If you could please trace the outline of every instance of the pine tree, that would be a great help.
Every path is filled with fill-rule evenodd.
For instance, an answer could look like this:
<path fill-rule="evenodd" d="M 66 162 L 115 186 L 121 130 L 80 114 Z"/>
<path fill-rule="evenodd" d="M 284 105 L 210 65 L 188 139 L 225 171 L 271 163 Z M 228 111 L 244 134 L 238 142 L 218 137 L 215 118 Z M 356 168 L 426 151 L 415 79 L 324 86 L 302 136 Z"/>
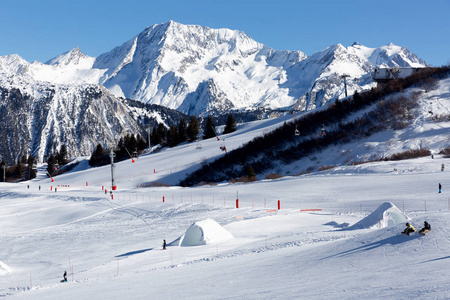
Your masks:
<path fill-rule="evenodd" d="M 191 142 L 197 140 L 197 137 L 199 133 L 199 124 L 197 118 L 196 118 L 193 116 L 191 116 L 189 125 L 187 129 L 187 133 L 188 141 Z"/>
<path fill-rule="evenodd" d="M 159 124 L 157 129 L 157 133 L 160 139 L 160 140 L 158 144 L 164 143 L 167 137 L 167 129 L 164 124 L 160 123 Z"/>
<path fill-rule="evenodd" d="M 356 102 L 361 100 L 361 96 L 359 94 L 357 90 L 355 90 L 353 96 L 353 100 Z"/>
<path fill-rule="evenodd" d="M 203 139 L 208 139 L 216 136 L 214 123 L 212 118 L 213 117 L 209 116 L 206 121 L 204 129 Z"/>
<path fill-rule="evenodd" d="M 248 164 L 246 172 L 247 173 L 247 177 L 248 177 L 250 181 L 255 181 L 256 179 L 256 175 L 252 166 Z"/>
<path fill-rule="evenodd" d="M 178 143 L 178 131 L 176 126 L 174 125 L 172 125 L 169 130 L 167 134 L 167 145 L 170 147 L 175 147 Z"/>
<path fill-rule="evenodd" d="M 225 128 L 223 133 L 225 134 L 234 132 L 235 130 L 236 132 L 236 121 L 233 115 L 234 114 L 230 114 L 227 119 Z"/>
<path fill-rule="evenodd" d="M 21 178 L 22 176 L 22 165 L 20 161 L 18 161 L 14 169 L 13 173 L 15 178 Z"/>
<path fill-rule="evenodd" d="M 50 176 L 52 176 L 55 172 L 55 164 L 56 160 L 54 155 L 52 153 L 48 159 L 47 171 Z"/>
<path fill-rule="evenodd" d="M 4 175 L 4 171 L 3 167 L 7 168 L 6 167 L 6 165 L 5 161 L 2 160 L 0 164 L 0 182 L 2 182 L 6 181 L 6 171 L 5 174 L 5 178 Z"/>
<path fill-rule="evenodd" d="M 98 144 L 89 161 L 90 166 L 102 166 L 107 165 L 111 163 L 110 155 L 110 151 L 103 148 L 101 144 Z M 128 154 L 124 154 L 124 156 L 120 157 L 120 160 L 126 159 L 129 157 Z M 119 160 L 119 156 L 116 151 L 116 156 L 117 160 Z"/>
<path fill-rule="evenodd" d="M 94 151 L 91 156 L 89 160 L 89 165 L 92 166 L 97 166 L 99 165 L 99 161 L 103 154 L 103 148 L 101 144 L 99 143 Z"/>
<path fill-rule="evenodd" d="M 138 143 L 136 138 L 134 134 L 131 134 L 129 141 L 128 147 L 127 147 L 129 152 L 131 153 L 129 154 L 136 152 L 137 152 Z"/>
<path fill-rule="evenodd" d="M 58 162 L 60 165 L 64 165 L 68 163 L 67 154 L 67 149 L 65 144 L 64 143 L 61 147 L 61 149 L 58 158 Z"/>
<path fill-rule="evenodd" d="M 155 126 L 152 131 L 151 134 L 151 146 L 153 146 L 157 145 L 161 143 L 161 138 L 158 132 L 158 128 L 159 127 Z"/>
<path fill-rule="evenodd" d="M 141 137 L 138 133 L 136 140 L 137 138 L 137 150 L 138 152 L 143 150 L 147 148 L 148 144 L 143 137 Z"/>
<path fill-rule="evenodd" d="M 30 180 L 36 177 L 36 171 L 33 167 L 35 163 L 35 159 L 34 157 L 30 155 L 28 158 L 27 165 L 28 163 L 28 176 L 29 180 Z"/>
<path fill-rule="evenodd" d="M 181 143 L 185 142 L 187 139 L 187 125 L 185 120 L 183 119 L 185 118 L 181 118 L 178 125 L 178 144 Z"/>

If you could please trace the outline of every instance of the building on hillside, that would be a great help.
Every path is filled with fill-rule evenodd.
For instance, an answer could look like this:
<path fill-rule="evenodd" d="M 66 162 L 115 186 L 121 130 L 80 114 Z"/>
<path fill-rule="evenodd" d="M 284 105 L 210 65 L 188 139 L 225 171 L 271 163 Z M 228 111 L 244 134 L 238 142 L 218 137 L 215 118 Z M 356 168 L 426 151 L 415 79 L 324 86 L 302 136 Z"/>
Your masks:
<path fill-rule="evenodd" d="M 376 68 L 373 74 L 373 78 L 376 82 L 383 83 L 384 83 L 390 80 L 395 79 L 405 78 L 414 74 L 424 69 L 425 68 L 420 68 L 409 67 L 405 68 Z"/>

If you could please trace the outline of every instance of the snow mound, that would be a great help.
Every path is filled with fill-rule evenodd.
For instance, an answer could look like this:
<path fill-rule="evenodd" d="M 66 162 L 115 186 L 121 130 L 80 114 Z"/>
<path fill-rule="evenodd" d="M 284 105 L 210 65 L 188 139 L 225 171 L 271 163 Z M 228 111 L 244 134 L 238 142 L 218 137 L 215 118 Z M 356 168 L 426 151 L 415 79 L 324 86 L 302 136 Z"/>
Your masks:
<path fill-rule="evenodd" d="M 10 271 L 10 267 L 1 261 L 0 262 L 0 275 L 4 275 L 9 273 Z"/>
<path fill-rule="evenodd" d="M 227 240 L 233 238 L 232 234 L 229 232 L 215 221 L 211 219 L 207 219 L 205 220 L 196 222 L 190 226 L 180 240 L 179 246 L 183 247 L 186 246 L 195 246 L 204 245 L 208 243 L 217 242 Z"/>
<path fill-rule="evenodd" d="M 390 202 L 385 202 L 379 206 L 376 210 L 366 217 L 353 225 L 348 229 L 357 229 L 370 228 L 368 229 L 377 228 L 382 228 L 391 227 L 405 222 L 410 219 L 400 211 L 395 205 Z"/>

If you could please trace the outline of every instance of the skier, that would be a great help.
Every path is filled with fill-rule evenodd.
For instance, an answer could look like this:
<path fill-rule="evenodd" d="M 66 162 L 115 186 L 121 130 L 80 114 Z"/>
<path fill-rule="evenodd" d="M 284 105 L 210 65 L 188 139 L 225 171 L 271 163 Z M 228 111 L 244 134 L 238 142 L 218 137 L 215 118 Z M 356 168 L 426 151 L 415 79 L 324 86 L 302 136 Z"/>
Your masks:
<path fill-rule="evenodd" d="M 431 230 L 431 226 L 426 220 L 424 223 L 424 227 L 418 232 L 424 235 Z"/>
<path fill-rule="evenodd" d="M 401 233 L 406 234 L 409 236 L 411 232 L 412 233 L 416 231 L 414 227 L 409 223 L 406 223 L 407 228 Z"/>
<path fill-rule="evenodd" d="M 163 243 L 163 250 L 166 250 L 166 241 L 164 238 Z"/>
<path fill-rule="evenodd" d="M 440 182 L 439 185 L 439 193 L 441 193 L 442 186 Z"/>
<path fill-rule="evenodd" d="M 63 280 L 60 281 L 62 282 L 67 282 L 67 272 L 65 271 L 63 275 Z"/>

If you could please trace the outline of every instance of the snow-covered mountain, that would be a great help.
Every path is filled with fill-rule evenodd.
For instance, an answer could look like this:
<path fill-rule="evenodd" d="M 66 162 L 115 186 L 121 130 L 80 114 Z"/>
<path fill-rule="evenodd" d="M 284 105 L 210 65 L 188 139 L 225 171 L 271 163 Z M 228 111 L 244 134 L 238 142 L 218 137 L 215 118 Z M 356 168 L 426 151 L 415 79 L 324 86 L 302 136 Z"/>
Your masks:
<path fill-rule="evenodd" d="M 99 82 L 104 85 L 117 95 L 178 109 L 184 113 L 199 114 L 231 107 L 238 108 L 264 107 L 273 108 L 283 108 L 295 105 L 297 109 L 313 109 L 321 106 L 331 99 L 344 96 L 344 84 L 340 76 L 346 74 L 351 76 L 348 87 L 348 92 L 369 88 L 374 85 L 370 72 L 376 67 L 423 67 L 428 65 L 406 49 L 392 44 L 378 48 L 368 48 L 357 43 L 347 48 L 339 44 L 331 46 L 324 50 L 309 57 L 299 51 L 276 51 L 255 41 L 242 32 L 225 29 L 214 29 L 192 25 L 184 25 L 171 21 L 167 23 L 150 27 L 129 41 L 107 53 L 103 54 L 97 58 L 93 68 L 108 70 Z"/>
<path fill-rule="evenodd" d="M 302 110 L 308 110 L 323 106 L 329 101 L 333 99 L 345 97 L 344 81 L 341 75 L 349 75 L 346 79 L 348 96 L 357 91 L 368 89 L 376 85 L 373 81 L 372 73 L 376 67 L 424 67 L 428 66 L 426 62 L 420 59 L 414 54 L 404 47 L 399 47 L 392 44 L 378 48 L 368 48 L 356 42 L 351 46 L 345 47 L 340 44 L 333 45 L 322 51 L 314 54 L 306 59 L 291 67 L 288 71 L 288 80 L 284 85 L 291 91 L 291 95 L 298 99 L 295 105 L 296 108 Z"/>
<path fill-rule="evenodd" d="M 40 154 L 48 150 L 50 144 L 73 143 L 77 153 L 87 155 L 86 144 L 94 144 L 108 140 L 126 131 L 134 132 L 138 126 L 128 117 L 130 109 L 119 103 L 119 98 L 123 97 L 151 104 L 157 104 L 192 115 L 218 114 L 226 112 L 230 109 L 281 108 L 308 110 L 323 106 L 328 102 L 344 95 L 344 83 L 341 75 L 348 75 L 347 82 L 348 94 L 375 86 L 370 73 L 377 67 L 423 67 L 428 65 L 406 49 L 392 44 L 378 48 L 369 48 L 356 43 L 349 47 L 334 45 L 309 57 L 300 51 L 277 51 L 255 41 L 241 31 L 225 29 L 215 29 L 193 25 L 185 25 L 171 21 L 149 27 L 125 43 L 95 58 L 85 54 L 77 47 L 44 63 L 35 61 L 31 63 L 14 54 L 0 57 L 0 86 L 3 92 L 0 100 L 3 104 L 2 117 L 10 115 L 18 109 L 11 103 L 17 99 L 25 99 L 22 108 L 27 121 L 21 124 L 11 123 L 4 127 L 12 129 L 2 134 L 9 135 L 13 132 L 23 132 L 9 143 L 22 146 L 20 150 L 6 147 L 1 154 L 12 159 L 27 149 Z M 116 117 L 114 129 L 103 127 L 112 125 L 105 120 L 107 110 L 108 118 Z M 89 120 L 85 127 L 77 127 L 86 114 L 93 115 L 82 122 Z M 88 128 L 102 128 L 94 134 Z M 89 142 L 83 141 L 82 136 L 91 138 Z M 51 111 L 55 117 L 45 118 Z M 103 107 L 91 108 L 95 104 Z M 37 115 L 42 118 L 31 117 Z"/>
<path fill-rule="evenodd" d="M 215 29 L 193 25 L 186 25 L 170 21 L 166 23 L 151 26 L 120 46 L 95 58 L 85 55 L 77 48 L 56 57 L 43 64 L 38 62 L 28 63 L 16 55 L 0 57 L 0 73 L 30 75 L 34 80 L 55 83 L 86 83 L 103 85 L 115 95 L 153 104 L 158 104 L 190 114 L 204 114 L 210 111 L 221 111 L 231 108 L 244 109 L 257 107 L 282 108 L 294 106 L 298 109 L 313 109 L 321 106 L 330 100 L 344 96 L 344 83 L 340 76 L 344 74 L 350 75 L 348 82 L 348 93 L 374 86 L 370 73 L 376 67 L 423 67 L 427 64 L 405 48 L 391 44 L 377 48 L 369 48 L 356 43 L 346 48 L 338 43 L 308 57 L 301 51 L 277 51 L 255 41 L 241 31 L 225 29 Z"/>
<path fill-rule="evenodd" d="M 93 67 L 107 70 L 100 80 L 101 84 L 113 91 L 117 95 L 181 110 L 186 113 L 201 114 L 207 109 L 212 110 L 231 107 L 244 108 L 255 106 L 268 106 L 277 107 L 291 105 L 292 99 L 287 95 L 288 91 L 277 86 L 283 74 L 283 68 L 289 59 L 294 63 L 307 57 L 304 53 L 297 51 L 288 54 L 284 52 L 279 53 L 253 40 L 243 32 L 226 29 L 214 29 L 192 25 L 184 25 L 171 21 L 164 24 L 149 27 L 129 41 L 107 53 L 99 55 Z M 223 106 L 225 100 L 228 104 Z"/>
<path fill-rule="evenodd" d="M 2 130 L 0 134 L 0 138 L 9 143 L 1 143 L 0 150 L 3 159 L 8 162 L 15 161 L 19 155 L 30 154 L 41 158 L 48 153 L 54 153 L 64 143 L 70 150 L 70 156 L 86 155 L 93 150 L 98 142 L 106 143 L 110 145 L 117 142 L 119 137 L 130 132 L 137 134 L 142 131 L 135 119 L 130 114 L 130 109 L 118 100 L 104 88 L 97 85 L 56 85 L 54 86 L 37 86 L 34 95 L 23 94 L 20 89 L 14 88 L 9 89 L 1 88 L 0 111 L 2 118 Z"/>
<path fill-rule="evenodd" d="M 27 154 L 37 156 L 41 159 L 46 155 L 60 149 L 63 144 L 65 144 L 71 157 L 83 155 L 90 155 L 99 142 L 105 147 L 116 145 L 119 139 L 128 134 L 140 135 L 145 137 L 147 126 L 154 125 L 158 122 L 167 123 L 166 120 L 171 118 L 169 113 L 155 110 L 151 111 L 129 105 L 122 99 L 118 99 L 105 88 L 101 86 L 92 84 L 48 84 L 36 83 L 31 90 L 22 87 L 23 82 L 15 82 L 16 80 L 5 81 L 0 79 L 0 125 L 2 129 L 0 133 L 0 139 L 8 142 L 0 144 L 0 153 L 1 159 L 13 164 L 20 157 Z"/>

